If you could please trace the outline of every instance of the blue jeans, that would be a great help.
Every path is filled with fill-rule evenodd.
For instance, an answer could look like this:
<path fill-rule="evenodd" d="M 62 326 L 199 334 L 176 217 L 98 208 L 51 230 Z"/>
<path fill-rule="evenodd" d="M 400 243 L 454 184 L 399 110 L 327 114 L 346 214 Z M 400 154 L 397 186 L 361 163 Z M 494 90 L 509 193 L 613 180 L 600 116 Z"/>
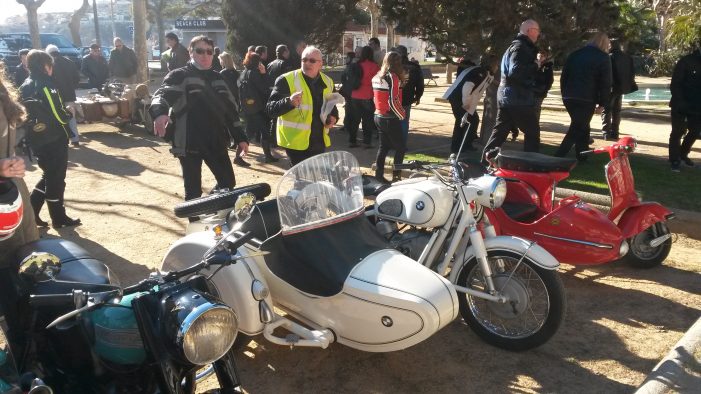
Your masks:
<path fill-rule="evenodd" d="M 404 119 L 400 121 L 405 143 L 408 141 L 409 123 L 410 113 L 411 109 L 411 105 L 407 106 L 403 106 L 403 107 L 405 111 L 405 117 Z"/>

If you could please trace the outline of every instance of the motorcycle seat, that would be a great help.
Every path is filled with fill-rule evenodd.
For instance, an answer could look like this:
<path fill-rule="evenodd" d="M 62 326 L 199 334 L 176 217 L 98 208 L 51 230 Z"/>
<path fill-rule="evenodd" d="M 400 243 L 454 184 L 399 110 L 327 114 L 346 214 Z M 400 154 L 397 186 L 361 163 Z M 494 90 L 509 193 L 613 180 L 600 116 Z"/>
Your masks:
<path fill-rule="evenodd" d="M 50 253 L 58 257 L 61 263 L 61 270 L 54 280 L 47 280 L 36 283 L 33 294 L 62 294 L 69 293 L 73 290 L 96 291 L 104 291 L 108 288 L 119 288 L 119 281 L 105 264 L 91 256 L 85 249 L 70 241 L 59 238 L 47 238 L 35 241 L 22 246 L 17 253 L 18 261 L 21 261 L 33 252 L 45 252 Z"/>
<path fill-rule="evenodd" d="M 265 258 L 266 265 L 277 277 L 299 290 L 314 296 L 329 297 L 340 293 L 350 273 L 356 265 L 369 255 L 377 251 L 390 248 L 387 242 L 373 227 L 364 215 L 362 215 L 331 225 L 290 235 L 280 234 L 266 240 L 261 246 L 261 250 L 270 252 Z"/>
<path fill-rule="evenodd" d="M 496 161 L 497 167 L 507 170 L 527 172 L 569 172 L 577 165 L 577 160 L 573 158 L 565 158 L 555 157 L 535 152 L 507 151 L 502 150 L 496 157 Z"/>

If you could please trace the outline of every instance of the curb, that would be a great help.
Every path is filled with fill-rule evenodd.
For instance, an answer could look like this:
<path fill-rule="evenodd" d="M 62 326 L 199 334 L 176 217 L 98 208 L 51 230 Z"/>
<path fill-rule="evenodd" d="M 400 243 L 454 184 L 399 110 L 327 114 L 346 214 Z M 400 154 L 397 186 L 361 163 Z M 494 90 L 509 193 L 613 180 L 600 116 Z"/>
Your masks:
<path fill-rule="evenodd" d="M 656 394 L 672 392 L 697 392 L 701 387 L 701 318 L 699 318 L 689 329 L 666 356 L 655 366 L 650 374 L 635 393 L 640 394 Z"/>
<path fill-rule="evenodd" d="M 631 118 L 646 119 L 661 119 L 668 120 L 672 118 L 669 110 L 652 109 L 652 108 L 645 109 L 631 106 L 624 106 L 621 112 L 622 116 L 626 116 Z M 566 108 L 562 105 L 544 104 L 540 107 L 544 110 L 566 112 Z M 433 101 L 440 103 L 448 103 L 448 100 L 439 97 L 435 97 Z"/>

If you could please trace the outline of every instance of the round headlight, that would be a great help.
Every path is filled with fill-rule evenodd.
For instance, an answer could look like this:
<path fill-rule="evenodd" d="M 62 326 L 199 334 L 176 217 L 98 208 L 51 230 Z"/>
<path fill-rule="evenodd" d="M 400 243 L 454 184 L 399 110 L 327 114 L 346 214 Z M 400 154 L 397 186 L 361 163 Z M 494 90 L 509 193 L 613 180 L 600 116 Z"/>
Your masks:
<path fill-rule="evenodd" d="M 503 203 L 506 197 L 507 191 L 507 185 L 504 179 L 499 178 L 495 184 L 494 188 L 492 192 L 491 200 L 491 204 L 493 209 L 499 208 Z"/>
<path fill-rule="evenodd" d="M 203 365 L 216 361 L 228 352 L 236 338 L 238 330 L 238 318 L 232 309 L 224 305 L 205 303 L 194 309 L 184 320 L 180 327 L 179 337 L 182 341 L 183 352 L 188 361 L 197 365 Z"/>

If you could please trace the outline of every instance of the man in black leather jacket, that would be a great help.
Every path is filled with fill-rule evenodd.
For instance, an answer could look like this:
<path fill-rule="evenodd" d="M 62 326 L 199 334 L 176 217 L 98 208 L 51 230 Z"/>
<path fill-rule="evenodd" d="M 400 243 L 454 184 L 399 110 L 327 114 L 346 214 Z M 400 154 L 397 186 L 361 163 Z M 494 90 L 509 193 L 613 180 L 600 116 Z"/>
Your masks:
<path fill-rule="evenodd" d="M 496 124 L 482 154 L 482 161 L 486 166 L 485 154 L 491 150 L 502 145 L 511 130 L 520 129 L 524 134 L 524 151 L 538 152 L 540 143 L 540 127 L 534 111 L 536 101 L 534 96 L 535 78 L 539 66 L 536 61 L 537 51 L 535 44 L 540 34 L 540 29 L 537 22 L 529 19 L 522 23 L 518 35 L 503 55 L 500 67 L 501 73 L 501 79 L 497 95 L 498 107 Z"/>
<path fill-rule="evenodd" d="M 165 77 L 162 85 L 155 93 L 149 110 L 154 120 L 154 133 L 172 143 L 171 153 L 179 159 L 182 169 L 186 201 L 202 196 L 201 168 L 203 161 L 215 176 L 218 188 L 233 188 L 235 184 L 234 172 L 227 150 L 230 139 L 229 130 L 244 154 L 248 151 L 248 143 L 239 118 L 239 114 L 235 110 L 234 98 L 221 74 L 211 69 L 214 52 L 213 40 L 205 36 L 198 36 L 193 38 L 189 45 L 191 60 L 186 66 L 172 71 Z"/>
<path fill-rule="evenodd" d="M 674 67 L 670 88 L 672 96 L 670 101 L 672 129 L 669 140 L 669 160 L 671 164 L 672 171 L 679 172 L 681 162 L 693 168 L 694 164 L 688 156 L 695 141 L 699 138 L 701 131 L 701 41 L 696 50 L 692 53 L 681 58 Z M 685 138 L 680 145 L 681 137 Z"/>
<path fill-rule="evenodd" d="M 45 52 L 40 50 L 31 50 L 28 55 L 28 64 L 30 75 L 20 88 L 20 95 L 28 113 L 27 127 L 31 147 L 38 160 L 38 165 L 43 171 L 42 176 L 32 192 L 30 198 L 37 225 L 45 227 L 49 224 L 40 219 L 39 213 L 45 201 L 47 204 L 53 227 L 58 228 L 82 224 L 79 219 L 72 219 L 66 215 L 64 203 L 65 180 L 67 168 L 69 131 L 68 126 L 70 116 L 64 107 L 59 93 L 51 77 L 53 70 L 53 58 Z"/>
<path fill-rule="evenodd" d="M 600 111 L 610 103 L 611 81 L 611 62 L 608 55 L 609 43 L 608 37 L 605 33 L 597 32 L 592 37 L 587 44 L 569 55 L 562 71 L 560 84 L 563 101 L 571 119 L 571 123 L 567 133 L 555 154 L 558 157 L 564 157 L 575 145 L 577 160 L 586 161 L 586 157 L 579 153 L 589 149 L 590 131 L 590 122 L 595 112 Z"/>

